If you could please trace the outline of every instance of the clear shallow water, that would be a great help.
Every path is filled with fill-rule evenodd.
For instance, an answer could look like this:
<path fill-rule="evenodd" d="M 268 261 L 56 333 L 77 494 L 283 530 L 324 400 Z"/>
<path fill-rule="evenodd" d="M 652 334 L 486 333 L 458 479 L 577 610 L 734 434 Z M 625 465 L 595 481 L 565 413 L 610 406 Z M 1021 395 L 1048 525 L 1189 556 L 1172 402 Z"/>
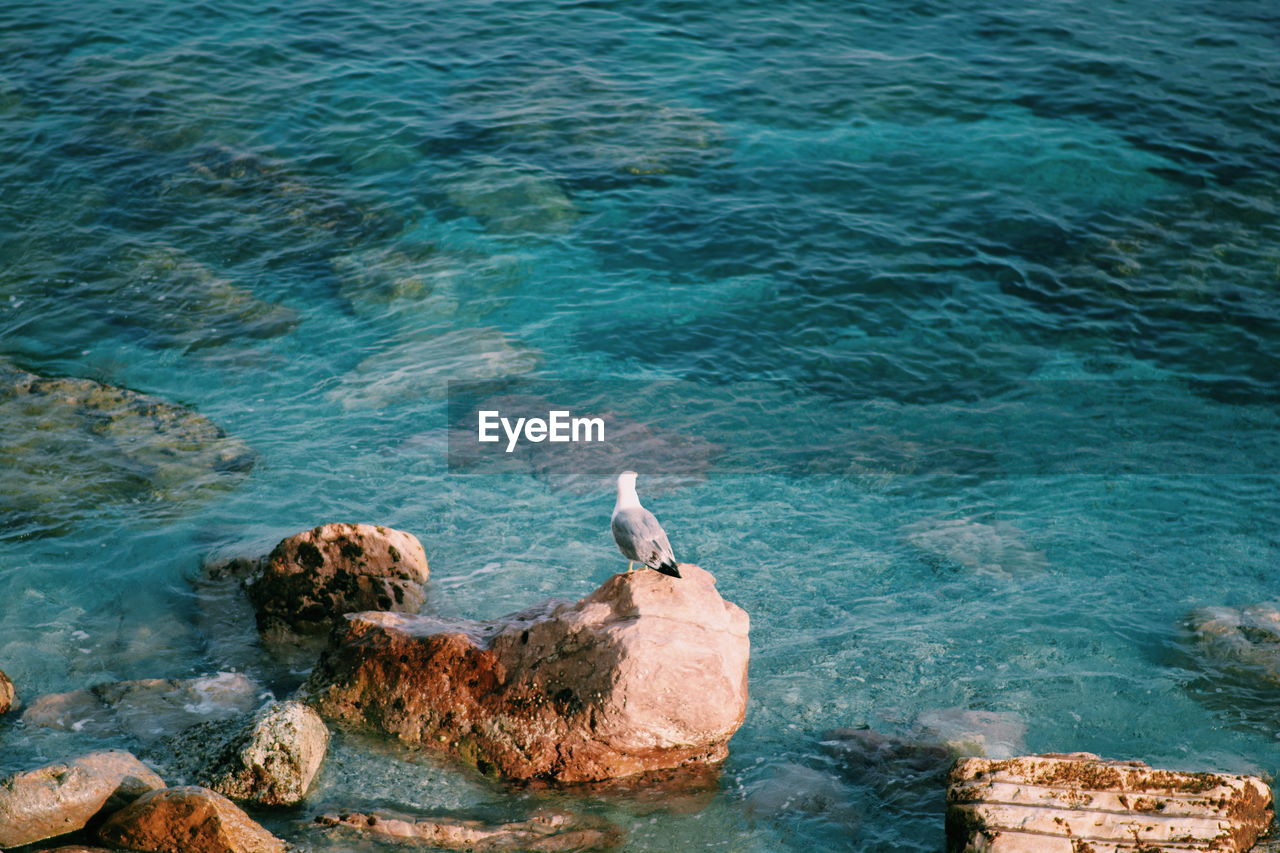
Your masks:
<path fill-rule="evenodd" d="M 53 3 L 0 9 L 0 355 L 36 373 L 94 377 L 192 406 L 253 448 L 258 462 L 234 490 L 162 510 L 127 493 L 77 511 L 69 531 L 29 520 L 6 528 L 0 558 L 0 663 L 26 696 L 110 679 L 201 674 L 226 664 L 197 626 L 191 578 L 205 554 L 250 548 L 326 520 L 373 520 L 419 534 L 432 561 L 431 610 L 487 618 L 549 595 L 580 596 L 619 567 L 606 527 L 611 495 L 560 490 L 544 477 L 450 476 L 443 446 L 443 379 L 523 376 L 690 380 L 707 388 L 696 417 L 673 411 L 661 422 L 688 431 L 760 400 L 751 448 L 765 473 L 747 476 L 741 460 L 650 499 L 685 560 L 700 562 L 753 618 L 752 702 L 715 796 L 700 802 L 555 796 L 623 824 L 632 850 L 940 849 L 941 815 L 932 793 L 898 796 L 837 773 L 817 742 L 833 726 L 904 730 L 923 714 L 952 707 L 1017 714 L 1031 751 L 1087 750 L 1174 766 L 1274 773 L 1280 766 L 1273 692 L 1204 690 L 1180 642 L 1180 622 L 1194 607 L 1273 600 L 1280 550 L 1274 424 L 1280 344 L 1278 16 L 1269 4 L 1129 3 L 1085 11 L 1076 4 L 599 3 L 186 5 L 128 2 L 95 8 Z M 287 834 L 313 813 L 370 802 L 410 810 L 516 816 L 547 795 L 512 794 L 441 766 L 344 740 L 312 804 L 271 824 Z M 957 411 L 1003 406 L 1003 441 L 984 440 L 980 466 L 904 477 L 920 446 L 964 457 Z M 1075 473 L 1038 469 L 1024 460 L 1081 457 L 1079 436 L 1046 427 L 1089 401 L 1118 429 Z M 9 725 L 0 732 L 0 770 L 63 757 L 88 741 Z M 760 793 L 794 764 L 829 775 L 817 806 L 777 812 Z M 845 424 L 871 407 L 878 433 L 846 459 Z M 810 449 L 797 465 L 768 465 L 800 439 Z M 1137 396 L 1086 392 L 1119 379 L 1138 384 Z"/>

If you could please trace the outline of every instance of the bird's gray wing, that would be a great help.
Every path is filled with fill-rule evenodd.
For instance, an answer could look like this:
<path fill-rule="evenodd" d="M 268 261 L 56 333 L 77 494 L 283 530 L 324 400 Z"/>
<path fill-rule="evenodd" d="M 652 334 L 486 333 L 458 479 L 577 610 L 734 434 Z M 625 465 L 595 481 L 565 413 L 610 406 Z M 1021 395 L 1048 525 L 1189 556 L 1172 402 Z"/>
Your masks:
<path fill-rule="evenodd" d="M 652 568 L 665 564 L 676 564 L 667 535 L 653 514 L 642 507 L 621 510 L 613 517 L 611 525 L 613 534 L 619 548 L 628 559 L 636 560 Z"/>

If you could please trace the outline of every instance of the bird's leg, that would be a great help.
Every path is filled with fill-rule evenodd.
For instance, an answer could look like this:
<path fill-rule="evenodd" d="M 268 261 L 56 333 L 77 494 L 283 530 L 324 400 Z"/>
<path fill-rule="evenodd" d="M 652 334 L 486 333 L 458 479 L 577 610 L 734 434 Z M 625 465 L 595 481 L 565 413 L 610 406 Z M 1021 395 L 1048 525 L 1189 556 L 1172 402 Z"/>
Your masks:
<path fill-rule="evenodd" d="M 629 560 L 628 563 L 628 567 L 627 572 L 629 575 L 632 571 L 633 561 Z"/>

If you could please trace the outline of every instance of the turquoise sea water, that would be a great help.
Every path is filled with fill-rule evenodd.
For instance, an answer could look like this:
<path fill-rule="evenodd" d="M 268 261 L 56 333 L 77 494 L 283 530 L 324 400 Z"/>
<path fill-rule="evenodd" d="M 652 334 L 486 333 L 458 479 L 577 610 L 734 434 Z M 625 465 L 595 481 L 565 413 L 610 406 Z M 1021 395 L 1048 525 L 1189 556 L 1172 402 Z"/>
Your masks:
<path fill-rule="evenodd" d="M 191 406 L 252 448 L 255 464 L 221 490 L 158 501 L 145 489 L 66 473 L 33 441 L 22 464 L 51 478 L 46 512 L 31 513 L 6 484 L 0 559 L 0 664 L 27 697 L 113 679 L 199 675 L 236 665 L 199 626 L 191 579 L 207 554 L 250 551 L 323 521 L 373 521 L 417 533 L 431 558 L 429 610 L 490 618 L 550 595 L 581 596 L 621 567 L 607 530 L 611 491 L 562 488 L 543 472 L 487 476 L 450 471 L 445 454 L 446 379 L 684 380 L 702 393 L 628 415 L 690 437 L 751 411 L 741 447 L 648 497 L 684 560 L 702 564 L 752 617 L 751 704 L 713 797 L 524 793 L 356 738 L 341 739 L 309 804 L 262 819 L 280 834 L 332 850 L 304 825 L 321 811 L 374 805 L 419 814 L 515 817 L 548 800 L 619 822 L 633 851 L 940 850 L 940 792 L 844 772 L 819 745 L 827 729 L 865 725 L 893 735 L 968 711 L 996 712 L 1029 751 L 1088 751 L 1186 769 L 1280 772 L 1279 690 L 1214 681 L 1187 649 L 1181 623 L 1194 608 L 1275 600 L 1280 553 L 1276 404 L 1280 399 L 1280 14 L 1271 2 L 964 3 L 654 2 L 69 3 L 0 6 L 0 358 L 41 375 L 87 377 Z M 0 728 L 0 771 L 54 760 L 103 742 L 9 723 Z M 1099 438 L 1058 426 L 1083 418 L 1109 426 Z"/>

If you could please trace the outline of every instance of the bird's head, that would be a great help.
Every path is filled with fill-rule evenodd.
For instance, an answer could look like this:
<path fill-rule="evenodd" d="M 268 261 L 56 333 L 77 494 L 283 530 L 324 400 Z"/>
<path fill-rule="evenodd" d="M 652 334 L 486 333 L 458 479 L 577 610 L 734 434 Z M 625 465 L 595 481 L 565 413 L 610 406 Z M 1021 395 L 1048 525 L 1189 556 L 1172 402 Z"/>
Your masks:
<path fill-rule="evenodd" d="M 621 473 L 618 478 L 618 484 L 620 487 L 624 486 L 634 487 L 638 475 L 635 471 L 626 470 Z"/>

